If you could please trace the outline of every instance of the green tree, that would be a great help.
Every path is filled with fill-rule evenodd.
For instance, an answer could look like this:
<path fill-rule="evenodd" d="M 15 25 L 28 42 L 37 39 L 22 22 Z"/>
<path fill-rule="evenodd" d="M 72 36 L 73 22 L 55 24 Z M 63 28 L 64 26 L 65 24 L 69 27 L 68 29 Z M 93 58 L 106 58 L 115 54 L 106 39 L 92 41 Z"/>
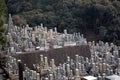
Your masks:
<path fill-rule="evenodd" d="M 14 22 L 20 25 L 20 23 L 27 23 L 31 26 L 41 25 L 39 24 L 42 23 L 46 26 L 50 28 L 57 27 L 60 32 L 64 31 L 62 30 L 64 29 L 68 29 L 68 32 L 71 33 L 80 31 L 84 31 L 86 34 L 86 31 L 90 30 L 94 31 L 95 34 L 99 35 L 101 40 L 112 42 L 116 42 L 120 44 L 120 0 L 5 0 L 8 8 L 8 12 L 12 14 L 14 16 L 13 18 L 15 19 Z"/>
<path fill-rule="evenodd" d="M 2 47 L 6 41 L 5 30 L 4 24 L 5 20 L 5 16 L 4 18 L 5 14 L 5 7 L 4 0 L 0 0 L 0 51 Z"/>
<path fill-rule="evenodd" d="M 18 15 L 14 15 L 13 18 L 14 24 L 18 26 L 22 26 L 26 24 L 27 24 L 26 20 L 22 17 Z"/>

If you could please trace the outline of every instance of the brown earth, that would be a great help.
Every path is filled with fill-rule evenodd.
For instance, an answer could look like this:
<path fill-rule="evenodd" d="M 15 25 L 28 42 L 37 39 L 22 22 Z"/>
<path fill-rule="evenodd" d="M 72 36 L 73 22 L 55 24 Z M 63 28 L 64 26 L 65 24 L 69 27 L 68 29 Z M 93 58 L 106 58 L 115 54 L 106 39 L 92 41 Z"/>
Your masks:
<path fill-rule="evenodd" d="M 27 52 L 23 54 L 18 54 L 15 56 L 17 59 L 21 59 L 22 63 L 27 65 L 28 67 L 33 68 L 32 64 L 35 64 L 39 62 L 40 60 L 40 54 L 42 54 L 47 57 L 48 57 L 48 61 L 49 63 L 50 59 L 55 59 L 55 64 L 58 65 L 60 63 L 64 63 L 66 60 L 67 56 L 69 56 L 73 59 L 74 59 L 76 54 L 81 55 L 79 56 L 90 57 L 90 53 L 89 46 L 85 45 L 83 45 L 81 46 L 67 47 L 62 48 L 58 49 L 52 49 L 48 51 L 41 51 L 31 52 Z"/>

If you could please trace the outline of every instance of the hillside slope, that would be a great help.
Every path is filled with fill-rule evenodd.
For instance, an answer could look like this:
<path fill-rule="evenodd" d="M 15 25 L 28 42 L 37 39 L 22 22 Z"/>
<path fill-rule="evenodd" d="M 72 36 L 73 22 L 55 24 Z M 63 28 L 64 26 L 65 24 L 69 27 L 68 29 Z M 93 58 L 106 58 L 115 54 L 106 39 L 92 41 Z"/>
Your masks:
<path fill-rule="evenodd" d="M 69 33 L 84 31 L 87 31 L 89 33 L 90 28 L 96 36 L 98 34 L 100 39 L 105 41 L 117 43 L 115 44 L 120 45 L 120 1 L 118 0 L 78 0 L 19 0 L 6 0 L 6 2 L 8 9 L 8 13 L 10 13 L 13 15 L 13 19 L 16 26 L 17 25 L 22 26 L 26 24 L 30 24 L 31 28 L 33 26 L 40 25 L 40 23 L 42 23 L 49 28 L 57 27 L 60 33 L 61 32 L 63 31 L 63 29 L 67 29 Z M 84 33 L 86 32 L 82 32 Z M 93 36 L 92 34 L 91 36 Z"/>

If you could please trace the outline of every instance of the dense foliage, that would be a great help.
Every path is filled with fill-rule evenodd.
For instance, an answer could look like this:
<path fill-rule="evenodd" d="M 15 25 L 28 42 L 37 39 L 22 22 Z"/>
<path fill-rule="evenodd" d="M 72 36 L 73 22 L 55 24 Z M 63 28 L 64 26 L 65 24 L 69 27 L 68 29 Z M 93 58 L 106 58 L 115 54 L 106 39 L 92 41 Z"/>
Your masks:
<path fill-rule="evenodd" d="M 57 27 L 60 32 L 64 30 L 63 29 L 67 28 L 69 33 L 85 30 L 86 31 L 90 29 L 94 30 L 95 33 L 100 36 L 101 39 L 105 41 L 117 43 L 119 46 L 120 44 L 120 1 L 118 0 L 6 0 L 6 3 L 8 8 L 8 12 L 12 14 L 14 19 L 15 24 L 21 26 L 27 23 L 31 26 L 39 25 L 41 23 L 46 24 L 44 25 L 50 28 L 55 27 Z"/>
<path fill-rule="evenodd" d="M 4 0 L 0 0 L 0 51 L 3 45 L 6 41 L 5 30 L 4 24 L 5 20 L 5 16 L 4 18 L 5 14 L 5 5 Z"/>

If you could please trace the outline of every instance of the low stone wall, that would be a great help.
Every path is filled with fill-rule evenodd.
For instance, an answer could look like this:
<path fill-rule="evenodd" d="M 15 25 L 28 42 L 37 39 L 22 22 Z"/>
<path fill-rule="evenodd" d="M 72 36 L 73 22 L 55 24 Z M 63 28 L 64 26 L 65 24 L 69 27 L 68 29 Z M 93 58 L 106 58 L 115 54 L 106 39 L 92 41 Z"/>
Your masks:
<path fill-rule="evenodd" d="M 66 60 L 67 56 L 69 56 L 73 59 L 74 59 L 76 54 L 80 55 L 81 56 L 88 57 L 89 58 L 90 57 L 90 53 L 89 46 L 85 45 L 82 45 L 80 46 L 67 47 L 56 49 L 52 49 L 48 51 L 43 51 L 29 52 L 24 53 L 20 54 L 18 54 L 14 57 L 16 57 L 16 59 L 20 59 L 22 62 L 22 63 L 26 64 L 29 68 L 33 69 L 33 64 L 39 63 L 40 59 L 40 54 L 42 54 L 44 56 L 48 57 L 48 62 L 52 59 L 56 60 L 55 61 L 55 64 L 58 65 L 59 63 L 63 63 L 67 61 Z"/>

